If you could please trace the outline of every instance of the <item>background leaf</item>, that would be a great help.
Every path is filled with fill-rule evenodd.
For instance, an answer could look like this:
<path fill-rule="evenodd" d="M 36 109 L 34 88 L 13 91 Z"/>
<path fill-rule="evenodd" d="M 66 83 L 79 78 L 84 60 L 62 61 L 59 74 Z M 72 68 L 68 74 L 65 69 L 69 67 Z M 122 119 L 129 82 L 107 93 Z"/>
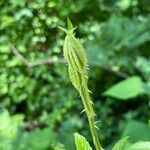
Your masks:
<path fill-rule="evenodd" d="M 125 100 L 136 97 L 137 96 L 143 94 L 143 89 L 142 82 L 140 78 L 135 76 L 136 77 L 131 77 L 114 85 L 105 92 L 104 95 L 113 97 L 118 99 Z"/>
<path fill-rule="evenodd" d="M 125 136 L 129 136 L 129 141 L 131 142 L 135 142 L 140 140 L 145 141 L 150 141 L 150 127 L 149 125 L 142 122 L 136 121 L 127 121 L 129 122 L 125 125 L 124 130 L 122 135 L 123 137 Z"/>
<path fill-rule="evenodd" d="M 115 145 L 112 150 L 126 150 L 126 148 L 127 148 L 129 144 L 128 141 L 128 137 L 124 137 L 124 138 L 118 141 Z"/>
<path fill-rule="evenodd" d="M 149 150 L 150 148 L 150 142 L 138 142 L 130 146 L 127 150 Z"/>

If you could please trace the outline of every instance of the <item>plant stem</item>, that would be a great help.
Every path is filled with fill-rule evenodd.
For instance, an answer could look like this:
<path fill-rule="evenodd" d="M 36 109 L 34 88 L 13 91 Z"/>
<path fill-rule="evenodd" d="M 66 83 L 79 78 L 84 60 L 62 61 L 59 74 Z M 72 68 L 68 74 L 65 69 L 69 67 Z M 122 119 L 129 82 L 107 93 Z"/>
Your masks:
<path fill-rule="evenodd" d="M 85 111 L 87 115 L 89 125 L 91 134 L 92 136 L 93 142 L 96 150 L 103 150 L 101 145 L 99 141 L 99 139 L 97 133 L 97 129 L 96 129 L 94 120 L 95 116 L 94 110 L 92 104 L 92 103 L 88 89 L 87 84 L 85 87 L 84 84 L 81 88 L 81 89 L 80 93 L 81 97 L 85 110 Z"/>
<path fill-rule="evenodd" d="M 87 114 L 89 125 L 92 137 L 95 147 L 96 150 L 102 150 L 102 147 L 99 141 L 99 140 L 96 130 L 94 120 L 94 118 L 92 118 L 88 117 L 88 116 Z"/>
<path fill-rule="evenodd" d="M 78 91 L 80 94 L 84 107 L 84 111 L 86 112 L 90 129 L 90 130 L 95 148 L 97 150 L 103 150 L 98 137 L 96 127 L 94 120 L 95 116 L 96 116 L 94 111 L 93 107 L 87 84 L 88 80 L 87 65 L 87 59 L 85 51 L 82 45 L 79 40 L 80 39 L 76 39 L 73 32 L 73 29 L 71 30 L 67 30 L 63 28 L 59 27 L 62 31 L 64 31 L 67 35 L 65 39 L 63 50 L 64 52 L 64 56 L 68 63 L 68 70 L 71 81 L 74 86 Z M 68 27 L 71 28 L 73 28 L 73 27 L 70 21 L 68 23 Z"/>

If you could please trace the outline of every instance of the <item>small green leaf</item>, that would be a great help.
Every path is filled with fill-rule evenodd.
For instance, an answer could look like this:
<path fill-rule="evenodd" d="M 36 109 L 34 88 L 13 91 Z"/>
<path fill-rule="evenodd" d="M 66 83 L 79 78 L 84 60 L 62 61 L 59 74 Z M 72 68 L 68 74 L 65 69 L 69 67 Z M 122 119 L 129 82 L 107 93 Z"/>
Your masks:
<path fill-rule="evenodd" d="M 59 29 L 67 34 L 69 34 L 69 31 L 66 29 L 60 26 L 58 26 L 58 30 Z"/>
<path fill-rule="evenodd" d="M 70 19 L 69 18 L 68 16 L 67 19 L 68 30 L 72 30 L 73 29 L 73 25 Z"/>
<path fill-rule="evenodd" d="M 134 144 L 133 144 L 126 150 L 150 150 L 150 142 L 146 141 L 142 141 L 138 142 Z"/>
<path fill-rule="evenodd" d="M 124 137 L 123 139 L 119 140 L 120 141 L 116 143 L 112 150 L 126 150 L 127 146 L 129 145 L 128 141 L 128 137 Z"/>
<path fill-rule="evenodd" d="M 116 84 L 107 90 L 104 94 L 104 95 L 113 97 L 118 99 L 125 100 L 132 98 L 133 98 L 144 93 L 143 88 L 143 84 L 141 80 L 142 79 L 136 76 L 132 76 L 134 77 L 131 77 L 127 79 Z"/>
<path fill-rule="evenodd" d="M 85 137 L 84 137 L 77 133 L 74 134 L 75 139 L 76 149 L 79 150 L 92 150 L 92 149 L 89 144 L 86 140 Z"/>

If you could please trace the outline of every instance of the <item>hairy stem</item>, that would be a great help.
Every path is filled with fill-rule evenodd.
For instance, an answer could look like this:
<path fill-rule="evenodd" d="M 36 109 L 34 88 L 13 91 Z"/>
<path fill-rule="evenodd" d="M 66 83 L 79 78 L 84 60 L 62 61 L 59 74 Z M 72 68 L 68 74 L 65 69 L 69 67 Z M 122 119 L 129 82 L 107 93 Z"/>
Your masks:
<path fill-rule="evenodd" d="M 91 100 L 90 95 L 88 89 L 88 87 L 87 86 L 83 86 L 81 87 L 81 91 L 80 93 L 83 104 L 87 115 L 89 125 L 91 134 L 92 136 L 93 142 L 96 150 L 102 150 L 102 147 L 99 141 L 98 135 L 97 134 L 97 130 L 95 126 L 95 120 L 94 122 L 95 115 Z"/>
<path fill-rule="evenodd" d="M 95 125 L 94 118 L 91 118 L 87 116 L 88 118 L 89 125 L 92 137 L 96 150 L 102 150 L 102 147 L 99 141 L 99 140 L 96 130 Z"/>
<path fill-rule="evenodd" d="M 63 29 L 65 28 L 59 27 L 59 28 L 67 34 L 66 38 L 65 39 L 63 48 L 64 54 L 64 56 L 68 63 L 68 70 L 71 81 L 74 86 L 78 91 L 80 94 L 84 107 L 84 111 L 86 112 L 90 129 L 90 130 L 95 147 L 96 150 L 102 150 L 102 147 L 99 141 L 99 139 L 97 133 L 96 126 L 94 121 L 95 115 L 96 117 L 93 107 L 87 84 L 88 80 L 87 65 L 87 57 L 84 49 L 79 39 L 76 39 L 73 32 L 73 27 L 70 21 L 70 19 L 68 23 L 69 30 Z M 70 29 L 71 27 L 71 31 Z"/>

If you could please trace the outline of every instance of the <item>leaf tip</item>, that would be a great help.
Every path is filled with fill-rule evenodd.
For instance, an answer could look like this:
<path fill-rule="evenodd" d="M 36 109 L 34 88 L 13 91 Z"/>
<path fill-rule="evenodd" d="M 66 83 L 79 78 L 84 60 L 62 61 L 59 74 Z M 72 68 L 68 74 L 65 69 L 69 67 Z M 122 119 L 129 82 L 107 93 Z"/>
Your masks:
<path fill-rule="evenodd" d="M 68 30 L 72 30 L 73 29 L 73 25 L 70 19 L 69 18 L 68 16 L 67 19 Z"/>

